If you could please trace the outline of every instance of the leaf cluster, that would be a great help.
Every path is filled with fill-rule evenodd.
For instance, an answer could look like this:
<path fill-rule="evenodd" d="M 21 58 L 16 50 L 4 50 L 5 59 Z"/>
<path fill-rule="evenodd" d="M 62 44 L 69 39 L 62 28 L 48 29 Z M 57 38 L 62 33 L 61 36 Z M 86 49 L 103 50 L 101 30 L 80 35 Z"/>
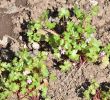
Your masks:
<path fill-rule="evenodd" d="M 87 90 L 85 90 L 83 94 L 85 95 L 83 96 L 87 99 L 85 100 L 91 100 L 92 97 L 90 97 L 96 94 L 96 90 L 98 89 L 100 85 L 95 81 L 92 81 L 90 85 Z"/>
<path fill-rule="evenodd" d="M 105 84 L 102 86 L 102 85 L 98 83 L 94 80 L 95 81 L 92 81 L 89 87 L 85 90 L 83 94 L 85 99 L 88 100 L 92 100 L 93 97 L 97 94 L 96 91 L 99 90 L 99 99 L 104 100 L 109 100 L 110 98 L 110 87 Z"/>
<path fill-rule="evenodd" d="M 28 50 L 25 49 L 20 51 L 16 54 L 16 56 L 13 60 L 13 61 L 9 63 L 5 62 L 0 62 L 0 80 L 1 84 L 0 85 L 0 99 L 3 100 L 4 100 L 9 96 L 14 93 L 18 93 L 23 95 L 36 96 L 41 92 L 38 91 L 42 91 L 42 96 L 45 97 L 46 97 L 47 87 L 43 81 L 43 79 L 46 79 L 48 77 L 49 73 L 46 65 L 45 62 L 47 58 L 46 52 L 38 52 L 35 57 L 32 57 Z M 46 88 L 43 88 L 44 87 Z M 30 91 L 32 92 L 29 92 Z"/>
<path fill-rule="evenodd" d="M 72 12 L 75 14 L 72 16 L 71 15 L 71 11 L 67 8 L 62 8 L 58 11 L 58 15 L 57 17 L 59 20 L 59 22 L 54 21 L 50 20 L 49 16 L 49 12 L 47 11 L 42 18 L 39 18 L 39 20 L 30 24 L 30 27 L 27 33 L 28 37 L 29 37 L 29 41 L 39 42 L 43 40 L 44 41 L 48 42 L 54 52 L 53 53 L 55 60 L 56 58 L 58 62 L 59 61 L 66 60 L 62 58 L 62 56 L 66 56 L 68 57 L 68 61 L 75 61 L 79 62 L 80 60 L 80 58 L 85 58 L 86 61 L 89 61 L 96 62 L 99 56 L 101 42 L 95 38 L 95 27 L 91 25 L 91 21 L 94 14 L 95 15 L 94 13 L 97 13 L 97 6 L 95 6 L 88 12 L 86 12 L 76 6 L 75 5 Z M 56 32 L 56 26 L 60 26 L 63 25 L 64 29 L 62 33 L 51 34 Z M 46 34 L 44 34 L 40 31 L 39 33 L 40 28 L 41 29 L 43 30 L 48 29 L 52 31 L 49 31 L 50 35 Z M 71 18 L 75 16 L 77 20 L 77 23 L 72 20 L 73 19 Z M 63 70 L 67 67 L 61 67 L 65 65 L 66 66 L 64 62 L 64 65 L 63 65 L 59 67 Z M 66 70 L 70 68 L 68 65 Z"/>

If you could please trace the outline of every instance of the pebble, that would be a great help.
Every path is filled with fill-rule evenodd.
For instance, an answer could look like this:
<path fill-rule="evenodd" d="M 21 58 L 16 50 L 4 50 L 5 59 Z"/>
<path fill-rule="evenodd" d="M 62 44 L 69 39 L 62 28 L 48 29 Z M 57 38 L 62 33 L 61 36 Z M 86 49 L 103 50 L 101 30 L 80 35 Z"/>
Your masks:
<path fill-rule="evenodd" d="M 22 40 L 22 36 L 19 36 L 19 40 L 23 41 Z"/>
<path fill-rule="evenodd" d="M 27 45 L 25 43 L 23 47 L 26 48 L 27 48 Z"/>
<path fill-rule="evenodd" d="M 33 50 L 33 55 L 37 55 L 38 51 L 39 50 Z"/>
<path fill-rule="evenodd" d="M 94 6 L 98 5 L 98 1 L 94 0 L 89 0 L 92 5 Z"/>
<path fill-rule="evenodd" d="M 33 42 L 35 43 L 32 43 L 32 47 L 33 49 L 37 49 L 37 51 L 40 47 L 38 43 L 37 42 Z"/>
<path fill-rule="evenodd" d="M 6 47 L 8 43 L 8 37 L 7 36 L 3 36 L 3 38 L 4 39 L 0 40 L 0 44 L 4 46 L 2 47 Z"/>

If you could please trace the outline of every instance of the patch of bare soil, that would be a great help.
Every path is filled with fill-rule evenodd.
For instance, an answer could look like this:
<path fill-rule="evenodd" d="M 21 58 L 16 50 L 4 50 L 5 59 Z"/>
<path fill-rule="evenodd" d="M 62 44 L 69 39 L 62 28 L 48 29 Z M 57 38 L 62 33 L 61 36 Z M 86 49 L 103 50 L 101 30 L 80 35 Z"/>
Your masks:
<path fill-rule="evenodd" d="M 24 34 L 26 31 L 28 22 L 32 19 L 35 20 L 42 14 L 42 12 L 46 10 L 47 9 L 59 8 L 67 6 L 70 7 L 75 3 L 82 8 L 83 8 L 86 10 L 88 10 L 89 9 L 91 5 L 89 1 L 90 0 L 1 0 L 0 3 L 0 38 L 1 38 L 6 34 L 11 36 L 17 38 L 16 36 L 20 34 L 24 35 Z M 78 97 L 78 93 L 77 88 L 83 83 L 87 80 L 90 81 L 93 79 L 96 79 L 99 83 L 104 82 L 110 82 L 109 67 L 108 67 L 105 69 L 101 69 L 99 65 L 89 63 L 84 65 L 78 69 L 74 65 L 73 68 L 67 73 L 62 73 L 61 71 L 51 68 L 51 70 L 55 72 L 57 75 L 57 79 L 55 82 L 50 80 L 49 85 L 48 96 L 53 100 L 83 100 L 82 98 Z M 99 4 L 100 8 L 100 11 L 97 17 L 94 17 L 93 22 L 92 20 L 93 25 L 95 25 L 97 29 L 97 38 L 101 40 L 105 46 L 109 41 L 110 43 L 110 1 L 104 0 L 97 0 Z M 13 99 L 16 100 L 18 99 L 16 99 L 15 98 Z M 9 100 L 14 100 L 12 99 Z"/>
<path fill-rule="evenodd" d="M 78 97 L 78 87 L 82 85 L 82 84 L 88 80 L 88 81 L 92 81 L 94 79 L 98 81 L 99 83 L 106 82 L 110 82 L 110 77 L 109 79 L 110 75 L 109 74 L 108 75 L 109 71 L 108 69 L 103 70 L 102 68 L 101 70 L 99 66 L 94 64 L 89 63 L 84 65 L 79 69 L 76 69 L 75 66 L 66 74 L 59 72 L 61 71 L 55 70 L 55 72 L 57 76 L 57 81 L 53 82 L 54 81 L 50 81 L 50 84 L 48 94 L 51 98 L 53 100 L 82 100 L 82 98 Z"/>
<path fill-rule="evenodd" d="M 24 8 L 27 4 L 27 0 L 16 0 L 15 3 L 17 7 L 24 6 Z"/>
<path fill-rule="evenodd" d="M 4 13 L 0 12 L 0 38 L 4 36 L 5 34 L 9 34 L 11 37 L 13 33 L 13 27 L 12 20 L 10 15 L 2 14 Z"/>

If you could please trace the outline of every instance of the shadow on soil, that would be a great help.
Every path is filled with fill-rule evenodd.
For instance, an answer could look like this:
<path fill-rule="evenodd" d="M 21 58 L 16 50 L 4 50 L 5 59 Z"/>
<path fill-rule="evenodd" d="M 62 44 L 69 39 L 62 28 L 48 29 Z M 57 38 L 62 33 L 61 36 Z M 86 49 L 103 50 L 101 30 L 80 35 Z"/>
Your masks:
<path fill-rule="evenodd" d="M 4 62 L 11 62 L 15 56 L 15 53 L 11 50 L 10 49 L 10 44 L 8 44 L 6 48 L 0 48 L 0 60 Z"/>

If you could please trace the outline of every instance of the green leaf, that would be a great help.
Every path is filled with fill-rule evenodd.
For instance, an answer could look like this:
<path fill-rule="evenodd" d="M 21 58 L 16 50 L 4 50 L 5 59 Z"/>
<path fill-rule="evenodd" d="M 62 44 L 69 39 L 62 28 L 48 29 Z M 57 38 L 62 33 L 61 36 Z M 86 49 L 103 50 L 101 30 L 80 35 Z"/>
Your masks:
<path fill-rule="evenodd" d="M 49 76 L 50 76 L 50 80 L 54 81 L 57 80 L 56 73 L 52 72 Z"/>
<path fill-rule="evenodd" d="M 73 51 L 69 52 L 69 58 L 73 60 L 79 60 L 79 55 L 77 54 L 77 50 L 71 50 Z"/>
<path fill-rule="evenodd" d="M 69 10 L 65 8 L 61 8 L 59 12 L 59 18 L 66 17 L 64 18 L 68 18 L 70 15 L 70 14 Z"/>
<path fill-rule="evenodd" d="M 15 83 L 11 83 L 9 87 L 11 91 L 15 92 L 19 90 L 19 85 Z"/>
<path fill-rule="evenodd" d="M 72 21 L 68 21 L 67 24 L 67 31 L 69 32 L 73 32 L 74 28 L 74 23 Z"/>
<path fill-rule="evenodd" d="M 78 25 L 77 27 L 77 31 L 78 33 L 82 33 L 83 31 L 82 25 Z"/>
<path fill-rule="evenodd" d="M 37 30 L 42 28 L 41 22 L 38 20 L 37 20 L 34 25 L 33 27 Z"/>
<path fill-rule="evenodd" d="M 64 45 L 64 39 L 61 39 L 60 41 L 60 45 Z"/>
<path fill-rule="evenodd" d="M 19 80 L 22 75 L 23 74 L 21 74 L 18 72 L 12 72 L 11 70 L 11 73 L 9 75 L 11 81 L 14 81 Z"/>
<path fill-rule="evenodd" d="M 55 58 L 60 59 L 61 55 L 60 53 L 55 52 L 54 55 Z"/>
<path fill-rule="evenodd" d="M 87 43 L 83 41 L 82 41 L 81 45 L 80 43 L 81 49 L 86 49 L 87 45 Z"/>
<path fill-rule="evenodd" d="M 46 23 L 45 24 L 47 28 L 51 29 L 55 28 L 56 24 L 55 22 L 46 21 Z"/>
<path fill-rule="evenodd" d="M 64 49 L 68 49 L 69 48 L 70 49 L 71 48 L 71 44 L 69 42 L 71 41 L 67 41 L 64 45 Z"/>
<path fill-rule="evenodd" d="M 22 81 L 21 83 L 21 87 L 24 88 L 26 88 L 27 84 L 26 81 Z"/>
<path fill-rule="evenodd" d="M 70 61 L 64 61 L 64 65 L 60 65 L 59 67 L 60 67 L 62 72 L 65 72 L 69 70 L 72 65 Z"/>
<path fill-rule="evenodd" d="M 98 58 L 98 54 L 94 52 L 94 49 L 92 52 L 92 50 L 88 53 L 86 53 L 87 58 L 91 61 L 94 62 L 96 62 Z"/>
<path fill-rule="evenodd" d="M 41 20 L 45 20 L 48 19 L 49 11 L 50 10 L 47 10 L 43 12 L 40 18 Z"/>
<path fill-rule="evenodd" d="M 84 93 L 84 97 L 88 100 L 90 100 L 90 96 L 89 91 L 86 90 Z"/>
<path fill-rule="evenodd" d="M 96 16 L 98 14 L 99 10 L 99 6 L 97 4 L 96 6 L 92 6 L 91 13 L 92 16 Z"/>
<path fill-rule="evenodd" d="M 84 14 L 82 10 L 76 6 L 74 8 L 74 12 L 76 16 L 78 19 L 82 19 L 84 16 Z"/>
<path fill-rule="evenodd" d="M 85 21 L 86 23 L 90 23 L 92 19 L 92 16 L 89 14 L 88 13 L 85 17 Z"/>
<path fill-rule="evenodd" d="M 48 88 L 45 86 L 43 86 L 42 89 L 42 95 L 41 93 L 42 97 L 46 98 L 44 97 L 46 97 Z"/>
<path fill-rule="evenodd" d="M 22 88 L 20 92 L 23 94 L 26 94 L 27 91 L 26 88 Z"/>
<path fill-rule="evenodd" d="M 109 56 L 110 56 L 110 43 L 105 46 L 104 47 L 102 50 L 105 51 L 106 55 Z"/>
<path fill-rule="evenodd" d="M 2 68 L 6 68 L 7 70 L 11 68 L 10 67 L 12 66 L 10 63 L 2 62 L 1 61 L 0 65 Z"/>
<path fill-rule="evenodd" d="M 86 24 L 85 31 L 89 34 L 94 33 L 95 32 L 95 28 L 91 27 L 93 26 L 89 24 Z"/>
<path fill-rule="evenodd" d="M 2 72 L 6 70 L 0 66 L 0 76 Z"/>
<path fill-rule="evenodd" d="M 80 34 L 79 33 L 75 31 L 75 33 L 74 31 L 72 35 L 74 36 L 74 39 L 80 39 Z"/>
<path fill-rule="evenodd" d="M 10 91 L 5 91 L 2 93 L 1 91 L 0 96 L 0 100 L 6 100 L 8 96 L 12 95 L 12 92 Z"/>
<path fill-rule="evenodd" d="M 27 34 L 28 36 L 32 36 L 33 35 L 33 31 L 29 30 L 28 30 Z"/>
<path fill-rule="evenodd" d="M 45 65 L 42 65 L 41 72 L 44 77 L 46 77 L 50 74 L 49 73 Z"/>

